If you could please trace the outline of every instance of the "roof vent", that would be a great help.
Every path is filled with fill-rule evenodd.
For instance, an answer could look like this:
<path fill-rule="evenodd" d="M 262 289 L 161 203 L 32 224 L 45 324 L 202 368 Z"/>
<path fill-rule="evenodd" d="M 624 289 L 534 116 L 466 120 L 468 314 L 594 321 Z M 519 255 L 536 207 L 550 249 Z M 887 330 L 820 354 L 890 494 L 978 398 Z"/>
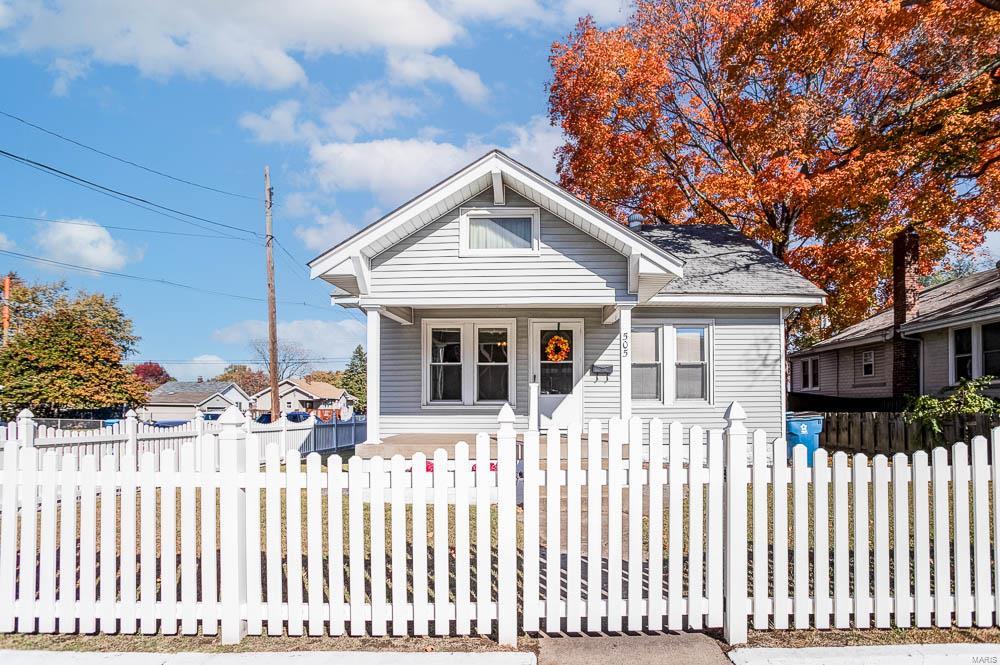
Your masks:
<path fill-rule="evenodd" d="M 628 216 L 628 225 L 630 229 L 635 230 L 639 230 L 642 226 L 644 224 L 645 220 L 642 214 L 638 212 L 634 212 Z"/>

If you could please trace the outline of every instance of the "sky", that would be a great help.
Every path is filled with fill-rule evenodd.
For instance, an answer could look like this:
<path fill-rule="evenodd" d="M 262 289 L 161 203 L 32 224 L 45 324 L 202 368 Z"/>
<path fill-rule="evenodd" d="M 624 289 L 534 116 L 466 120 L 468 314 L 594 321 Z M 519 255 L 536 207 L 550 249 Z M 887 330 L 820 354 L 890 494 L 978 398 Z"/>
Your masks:
<path fill-rule="evenodd" d="M 34 168 L 9 156 L 0 159 L 0 272 L 12 270 L 31 280 L 65 280 L 70 287 L 116 295 L 142 339 L 132 361 L 157 360 L 179 379 L 215 376 L 229 363 L 255 360 L 248 343 L 266 335 L 263 191 L 263 166 L 270 165 L 274 201 L 279 338 L 305 347 L 316 369 L 340 368 L 365 335 L 362 315 L 329 305 L 330 285 L 307 279 L 306 261 L 495 146 L 554 178 L 553 152 L 562 140 L 547 118 L 548 55 L 552 42 L 566 36 L 584 13 L 606 26 L 622 22 L 625 0 L 379 0 L 305 0 L 276 3 L 259 0 L 60 0 L 40 1 L 0 0 L 0 151 L 36 162 Z M 54 174 L 37 163 L 158 205 L 159 215 Z M 159 175 L 68 142 L 9 116 L 168 176 Z M 171 281 L 194 289 L 106 273 Z"/>

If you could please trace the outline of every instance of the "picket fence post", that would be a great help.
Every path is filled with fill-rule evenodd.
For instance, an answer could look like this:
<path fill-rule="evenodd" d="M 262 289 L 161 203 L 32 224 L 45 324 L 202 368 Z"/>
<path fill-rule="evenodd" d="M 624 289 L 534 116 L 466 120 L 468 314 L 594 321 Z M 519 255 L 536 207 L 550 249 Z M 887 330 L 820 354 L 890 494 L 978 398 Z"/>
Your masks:
<path fill-rule="evenodd" d="M 727 424 L 724 434 L 725 493 L 724 506 L 724 638 L 728 644 L 744 644 L 747 640 L 747 585 L 748 579 L 747 560 L 747 431 L 743 423 L 747 415 L 739 403 L 735 401 L 730 404 L 725 414 Z"/>
<path fill-rule="evenodd" d="M 200 409 L 196 409 L 196 414 L 194 420 L 194 428 L 196 435 L 200 437 L 200 435 L 204 433 L 205 429 L 205 422 L 204 413 Z"/>
<path fill-rule="evenodd" d="M 138 452 L 138 424 L 137 415 L 135 411 L 131 409 L 126 413 L 126 432 L 127 438 L 126 449 L 123 456 L 130 458 L 133 461 L 129 468 L 132 469 L 137 468 Z"/>
<path fill-rule="evenodd" d="M 17 415 L 19 446 L 22 448 L 33 447 L 36 435 L 36 425 L 33 419 L 33 414 L 29 409 L 25 408 Z"/>
<path fill-rule="evenodd" d="M 219 436 L 220 476 L 220 515 L 225 517 L 219 521 L 220 531 L 220 561 L 225 563 L 221 568 L 221 638 L 223 644 L 238 644 L 247 632 L 247 624 L 243 611 L 247 595 L 246 568 L 246 494 L 243 477 L 246 470 L 246 434 L 242 427 L 245 419 L 235 406 L 229 406 L 219 419 L 222 429 Z"/>
<path fill-rule="evenodd" d="M 499 429 L 497 437 L 498 531 L 498 571 L 497 586 L 498 590 L 497 611 L 498 641 L 504 646 L 517 646 L 517 605 L 516 600 L 517 586 L 516 553 L 516 467 L 515 459 L 516 435 L 514 428 L 514 413 L 509 404 L 504 404 L 498 416 Z"/>

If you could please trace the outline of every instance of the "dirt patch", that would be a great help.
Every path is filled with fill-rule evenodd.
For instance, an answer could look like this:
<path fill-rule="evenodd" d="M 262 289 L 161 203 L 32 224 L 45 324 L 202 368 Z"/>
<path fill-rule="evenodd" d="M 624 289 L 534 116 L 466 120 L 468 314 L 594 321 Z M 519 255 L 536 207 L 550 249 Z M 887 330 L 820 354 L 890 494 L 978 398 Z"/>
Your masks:
<path fill-rule="evenodd" d="M 749 631 L 747 647 L 791 648 L 814 647 L 858 646 L 906 644 L 966 643 L 1000 643 L 1000 628 L 947 628 L 873 629 L 859 630 L 851 629 L 772 631 Z"/>
<path fill-rule="evenodd" d="M 0 649 L 110 652 L 154 652 L 158 653 L 201 652 L 223 653 L 230 652 L 350 651 L 455 652 L 537 651 L 537 640 L 529 637 L 521 637 L 517 649 L 502 646 L 492 639 L 484 637 L 358 637 L 248 636 L 238 645 L 222 645 L 217 636 L 103 635 L 50 635 L 29 634 L 25 635 L 0 635 Z"/>

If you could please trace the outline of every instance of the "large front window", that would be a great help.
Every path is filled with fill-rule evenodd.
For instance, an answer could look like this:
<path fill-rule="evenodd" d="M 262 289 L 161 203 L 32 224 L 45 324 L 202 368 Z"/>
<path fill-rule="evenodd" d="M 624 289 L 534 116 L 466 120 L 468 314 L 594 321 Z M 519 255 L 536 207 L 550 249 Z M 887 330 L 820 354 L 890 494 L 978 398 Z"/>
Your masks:
<path fill-rule="evenodd" d="M 443 320 L 425 319 L 423 323 L 423 338 L 422 361 L 424 377 L 423 384 L 423 404 L 427 406 L 464 406 L 508 402 L 514 403 L 514 321 L 505 319 L 457 320 Z"/>
<path fill-rule="evenodd" d="M 665 402 L 691 400 L 712 401 L 711 340 L 712 324 L 679 322 L 650 326 L 648 322 L 641 322 L 645 326 L 633 328 L 631 337 L 632 399 Z"/>

